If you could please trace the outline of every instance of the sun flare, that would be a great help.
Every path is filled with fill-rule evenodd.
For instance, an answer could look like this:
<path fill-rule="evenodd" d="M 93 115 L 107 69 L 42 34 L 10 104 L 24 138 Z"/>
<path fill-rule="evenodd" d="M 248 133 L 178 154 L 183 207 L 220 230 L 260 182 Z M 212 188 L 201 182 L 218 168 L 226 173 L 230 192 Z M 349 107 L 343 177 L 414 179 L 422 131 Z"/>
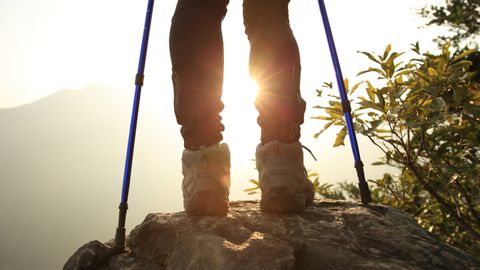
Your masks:
<path fill-rule="evenodd" d="M 255 108 L 254 104 L 258 89 L 256 82 L 248 76 L 242 76 L 238 75 L 238 77 L 225 77 L 224 88 L 222 99 L 225 105 L 224 111 L 222 112 L 223 122 L 226 128 L 224 134 L 224 140 L 229 143 L 232 149 L 232 153 L 236 153 L 239 158 L 251 159 L 254 146 L 260 141 L 260 130 L 256 121 L 258 114 Z"/>
<path fill-rule="evenodd" d="M 232 104 L 237 103 L 250 103 L 254 102 L 256 96 L 258 91 L 258 87 L 255 80 L 249 78 L 239 77 L 237 78 L 227 78 L 225 79 L 223 95 L 222 96 L 222 100 L 226 103 Z M 237 113 L 241 114 L 245 112 L 239 110 Z M 239 104 L 242 105 L 248 105 L 246 104 Z"/>

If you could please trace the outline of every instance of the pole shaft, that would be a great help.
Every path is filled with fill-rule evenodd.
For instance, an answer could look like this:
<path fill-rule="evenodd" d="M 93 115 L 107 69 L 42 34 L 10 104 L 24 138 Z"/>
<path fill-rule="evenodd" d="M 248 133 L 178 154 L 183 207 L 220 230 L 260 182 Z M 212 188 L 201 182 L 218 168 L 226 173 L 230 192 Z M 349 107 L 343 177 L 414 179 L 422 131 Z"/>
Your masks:
<path fill-rule="evenodd" d="M 128 141 L 128 146 L 127 150 L 123 184 L 121 203 L 127 203 L 128 199 L 130 180 L 132 167 L 136 133 L 139 109 L 140 103 L 141 91 L 143 84 L 143 76 L 145 68 L 150 30 L 154 0 L 149 0 L 148 4 L 146 17 L 143 35 L 140 55 L 135 82 L 136 87 L 131 119 L 130 129 Z"/>
<path fill-rule="evenodd" d="M 149 0 L 148 2 L 145 23 L 143 33 L 139 62 L 135 79 L 135 93 L 131 118 L 125 165 L 121 199 L 118 225 L 115 237 L 115 248 L 123 251 L 125 248 L 125 232 L 126 214 L 128 207 L 128 199 L 133 160 L 135 142 L 141 94 L 141 90 L 143 85 L 143 81 L 148 45 L 154 4 L 154 0 Z"/>
<path fill-rule="evenodd" d="M 344 115 L 348 131 L 350 143 L 355 161 L 355 166 L 359 182 L 359 186 L 362 203 L 369 203 L 371 200 L 371 196 L 365 178 L 364 172 L 357 140 L 351 116 L 351 109 L 344 83 L 344 81 L 336 48 L 328 17 L 327 11 L 325 5 L 324 0 L 318 0 L 320 10 L 325 31 L 333 64 L 335 70 L 337 83 L 339 88 L 340 96 Z"/>

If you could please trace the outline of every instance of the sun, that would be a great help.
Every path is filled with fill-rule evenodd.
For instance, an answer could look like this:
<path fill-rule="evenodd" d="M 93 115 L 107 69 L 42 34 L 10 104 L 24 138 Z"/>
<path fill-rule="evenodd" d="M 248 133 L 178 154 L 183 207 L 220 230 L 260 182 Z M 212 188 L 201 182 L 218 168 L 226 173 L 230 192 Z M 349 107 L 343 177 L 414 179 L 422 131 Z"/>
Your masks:
<path fill-rule="evenodd" d="M 223 123 L 226 129 L 223 133 L 224 141 L 229 144 L 231 155 L 231 174 L 232 176 L 231 197 L 249 199 L 243 191 L 245 188 L 249 187 L 247 180 L 258 177 L 258 173 L 255 169 L 255 150 L 260 140 L 260 128 L 257 123 L 258 113 L 254 105 L 258 90 L 256 82 L 249 77 L 248 72 L 243 73 L 238 72 L 234 73 L 226 73 L 223 90 L 222 100 L 224 103 L 225 107 L 221 114 L 223 118 Z"/>
<path fill-rule="evenodd" d="M 222 99 L 225 105 L 225 107 L 222 113 L 223 122 L 225 126 L 224 141 L 227 142 L 235 153 L 243 158 L 251 159 L 252 151 L 249 151 L 260 141 L 260 129 L 257 124 L 258 113 L 254 105 L 258 89 L 256 82 L 247 75 L 238 74 L 235 76 L 225 76 Z"/>
<path fill-rule="evenodd" d="M 258 87 L 255 80 L 247 76 L 237 75 L 239 76 L 226 76 L 224 83 L 222 99 L 225 103 L 254 102 L 256 96 L 258 91 Z M 238 113 L 243 114 L 239 110 Z"/>

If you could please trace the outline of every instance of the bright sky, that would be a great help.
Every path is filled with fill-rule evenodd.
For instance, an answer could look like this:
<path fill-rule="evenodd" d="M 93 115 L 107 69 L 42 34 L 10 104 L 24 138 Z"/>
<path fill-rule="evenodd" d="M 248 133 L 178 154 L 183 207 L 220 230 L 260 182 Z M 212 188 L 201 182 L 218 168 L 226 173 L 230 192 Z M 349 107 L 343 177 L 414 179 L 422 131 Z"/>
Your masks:
<path fill-rule="evenodd" d="M 0 4 L 0 96 L 0 107 L 10 107 L 29 102 L 64 88 L 81 88 L 92 83 L 101 83 L 123 88 L 131 86 L 132 76 L 135 72 L 146 4 L 138 1 L 90 0 L 63 1 L 59 0 L 2 0 Z M 326 2 L 343 68 L 347 74 L 364 66 L 361 56 L 355 54 L 357 50 L 381 50 L 387 43 L 393 43 L 396 48 L 405 49 L 410 43 L 420 40 L 428 46 L 435 33 L 429 29 L 420 31 L 416 28 L 422 25 L 422 21 L 415 13 L 416 9 L 428 3 L 438 2 L 438 0 L 417 0 L 395 1 L 376 0 L 354 1 L 330 1 Z M 328 79 L 331 68 L 316 0 L 292 0 L 290 6 L 292 26 L 302 50 L 304 70 L 304 82 L 313 85 Z M 163 89 L 169 87 L 170 65 L 168 53 L 168 32 L 175 1 L 157 0 L 154 13 L 151 44 L 147 72 L 154 75 L 147 82 L 147 86 L 156 84 Z M 226 48 L 226 92 L 229 85 L 245 79 L 247 75 L 246 67 L 248 52 L 248 45 L 243 29 L 241 14 L 241 1 L 231 0 L 229 11 L 223 25 Z"/>
<path fill-rule="evenodd" d="M 136 70 L 147 1 L 105 0 L 1 0 L 0 5 L 0 107 L 12 107 L 31 102 L 59 90 L 68 88 L 81 89 L 90 84 L 99 83 L 124 91 L 133 91 L 133 80 Z M 326 3 L 344 75 L 354 80 L 354 75 L 369 64 L 357 51 L 362 50 L 382 52 L 387 44 L 392 43 L 394 50 L 406 51 L 413 42 L 420 41 L 424 48 L 435 49 L 432 38 L 438 34 L 438 29 L 419 29 L 425 22 L 416 13 L 417 8 L 440 0 L 409 0 L 399 1 L 387 0 L 339 1 L 327 0 Z M 237 166 L 239 171 L 253 169 L 254 165 L 248 158 L 252 158 L 259 134 L 255 121 L 256 115 L 253 105 L 254 92 L 250 85 L 248 73 L 248 43 L 244 33 L 240 0 L 231 0 L 228 13 L 223 24 L 225 47 L 225 69 L 224 100 L 226 104 L 224 115 L 226 127 L 225 140 L 231 143 L 232 151 L 238 153 L 238 158 L 246 161 Z M 314 91 L 325 81 L 334 81 L 334 75 L 317 3 L 313 0 L 291 0 L 290 9 L 291 24 L 299 44 L 302 58 L 302 93 L 308 104 L 306 119 L 318 113 L 310 108 L 319 102 Z M 157 110 L 158 115 L 173 118 L 172 91 L 170 76 L 171 65 L 168 50 L 168 38 L 171 18 L 176 0 L 157 0 L 155 5 L 143 96 L 142 110 Z M 303 143 L 311 147 L 320 159 L 318 163 L 308 162 L 308 167 L 318 168 L 326 178 L 339 181 L 355 179 L 352 159 L 349 146 L 338 150 L 332 150 L 334 132 L 314 141 L 311 137 L 323 123 L 309 120 L 303 127 Z M 361 147 L 368 165 L 380 154 Z M 343 163 L 347 159 L 346 170 L 331 166 L 329 162 Z M 382 173 L 373 169 L 369 179 Z"/>

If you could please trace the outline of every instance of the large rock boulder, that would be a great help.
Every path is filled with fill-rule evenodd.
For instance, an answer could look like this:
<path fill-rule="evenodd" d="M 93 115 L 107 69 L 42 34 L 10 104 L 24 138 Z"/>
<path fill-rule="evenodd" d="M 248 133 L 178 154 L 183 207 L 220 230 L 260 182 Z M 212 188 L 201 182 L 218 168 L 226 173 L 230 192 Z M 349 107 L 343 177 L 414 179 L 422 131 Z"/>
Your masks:
<path fill-rule="evenodd" d="M 77 251 L 65 265 L 64 269 L 128 269 L 132 270 L 175 269 L 209 269 L 213 270 L 240 269 L 244 270 L 253 269 L 306 269 L 480 269 L 480 262 L 462 251 L 441 242 L 417 225 L 413 218 L 393 208 L 376 205 L 367 206 L 355 203 L 326 201 L 317 201 L 300 214 L 284 215 L 267 214 L 260 212 L 258 202 L 254 201 L 231 202 L 229 214 L 225 217 L 190 217 L 183 213 L 163 214 L 149 214 L 143 223 L 137 226 L 131 233 L 128 239 L 128 252 L 121 254 L 109 253 L 109 247 L 98 242 L 91 242 Z"/>

